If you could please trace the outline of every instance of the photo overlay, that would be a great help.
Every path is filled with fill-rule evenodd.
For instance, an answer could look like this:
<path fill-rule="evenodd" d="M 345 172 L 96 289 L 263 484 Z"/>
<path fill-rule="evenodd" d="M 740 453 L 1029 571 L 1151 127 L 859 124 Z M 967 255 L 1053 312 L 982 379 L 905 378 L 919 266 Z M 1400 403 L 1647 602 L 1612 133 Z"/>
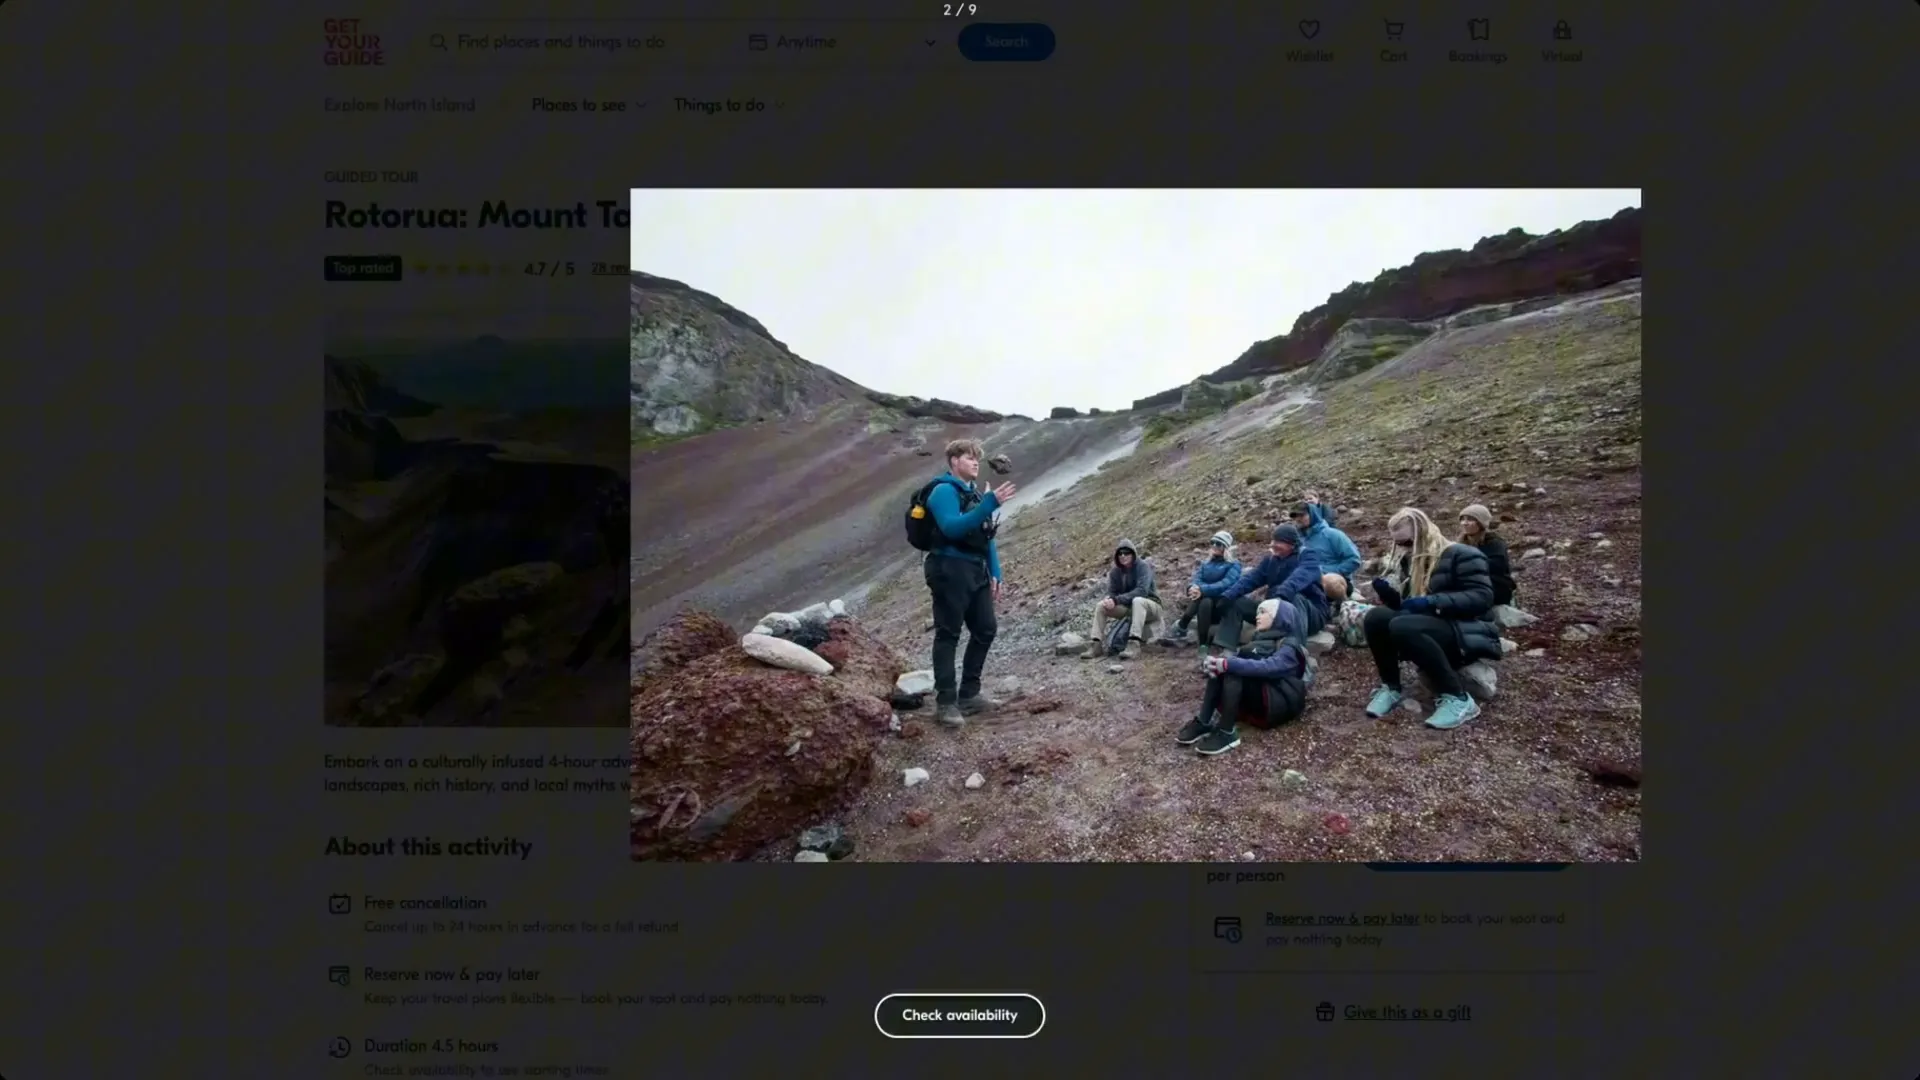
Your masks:
<path fill-rule="evenodd" d="M 1640 858 L 1641 213 L 1638 190 L 1570 192 L 634 192 L 634 220 L 675 223 L 633 235 L 629 348 L 635 482 L 649 508 L 632 519 L 631 849 L 634 860 L 889 861 L 1633 862 Z M 778 247 L 781 221 L 809 223 L 803 274 L 705 249 L 749 232 Z M 996 220 L 995 242 L 970 248 L 951 220 Z M 1081 197 L 1101 203 L 1073 232 Z"/>
<path fill-rule="evenodd" d="M 504 338 L 491 334 L 438 338 L 354 337 L 335 333 L 325 355 L 325 722 L 341 726 L 611 727 L 622 723 L 628 678 L 626 572 L 629 530 L 627 374 L 615 341 Z"/>

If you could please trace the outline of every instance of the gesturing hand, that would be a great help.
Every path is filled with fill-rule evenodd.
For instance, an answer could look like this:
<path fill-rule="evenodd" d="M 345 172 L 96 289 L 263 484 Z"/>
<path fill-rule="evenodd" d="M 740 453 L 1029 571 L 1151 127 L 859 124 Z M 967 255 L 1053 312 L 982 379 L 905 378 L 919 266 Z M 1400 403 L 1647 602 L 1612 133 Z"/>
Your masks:
<path fill-rule="evenodd" d="M 1004 504 L 1011 500 L 1017 491 L 1017 485 L 1010 481 L 999 484 L 992 492 L 999 503 Z"/>

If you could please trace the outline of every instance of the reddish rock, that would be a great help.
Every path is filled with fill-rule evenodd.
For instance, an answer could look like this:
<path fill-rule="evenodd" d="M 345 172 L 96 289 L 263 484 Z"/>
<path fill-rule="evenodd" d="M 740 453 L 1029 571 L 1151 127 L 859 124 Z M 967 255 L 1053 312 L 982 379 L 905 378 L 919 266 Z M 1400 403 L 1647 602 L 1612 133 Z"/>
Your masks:
<path fill-rule="evenodd" d="M 645 670 L 651 674 L 662 674 L 685 667 L 696 660 L 737 646 L 738 637 L 727 624 L 711 614 L 693 609 L 684 609 L 642 641 L 637 650 L 645 659 Z"/>
<path fill-rule="evenodd" d="M 830 620 L 827 627 L 828 640 L 813 650 L 834 665 L 835 671 L 832 677 L 852 690 L 887 702 L 892 698 L 897 678 L 908 669 L 904 660 L 890 647 L 850 617 L 842 616 Z"/>
<path fill-rule="evenodd" d="M 932 811 L 922 808 L 916 808 L 906 812 L 903 819 L 908 826 L 916 828 L 926 825 L 932 818 Z"/>
<path fill-rule="evenodd" d="M 1641 209 L 1627 208 L 1608 219 L 1589 221 L 1541 237 L 1517 229 L 1480 240 L 1473 249 L 1424 253 L 1409 265 L 1383 273 L 1368 283 L 1355 283 L 1329 297 L 1328 302 L 1299 316 L 1289 333 L 1255 343 L 1230 365 L 1202 377 L 1206 382 L 1219 383 L 1295 370 L 1313 362 L 1344 323 L 1353 318 L 1393 318 L 1419 322 L 1440 319 L 1474 307 L 1596 289 L 1641 275 Z M 1134 401 L 1134 409 L 1178 403 L 1185 386 Z"/>
<path fill-rule="evenodd" d="M 635 859 L 732 860 L 745 858 L 777 840 L 790 838 L 834 813 L 871 780 L 875 747 L 888 729 L 891 713 L 885 702 L 827 677 L 776 669 L 753 661 L 733 642 L 724 649 L 685 664 L 668 674 L 651 672 L 635 684 L 631 700 L 631 840 Z"/>

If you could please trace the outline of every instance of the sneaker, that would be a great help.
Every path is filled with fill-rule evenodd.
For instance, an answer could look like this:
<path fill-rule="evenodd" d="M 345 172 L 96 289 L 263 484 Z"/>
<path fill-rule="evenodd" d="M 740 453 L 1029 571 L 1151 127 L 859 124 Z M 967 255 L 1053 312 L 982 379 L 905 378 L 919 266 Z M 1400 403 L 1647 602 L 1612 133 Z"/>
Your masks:
<path fill-rule="evenodd" d="M 1433 714 L 1426 720 L 1427 726 L 1442 730 L 1450 730 L 1458 727 L 1480 714 L 1480 708 L 1470 695 L 1444 695 L 1438 698 Z"/>
<path fill-rule="evenodd" d="M 1196 743 L 1194 748 L 1198 754 L 1208 756 L 1222 754 L 1241 744 L 1236 728 L 1210 728 Z"/>
<path fill-rule="evenodd" d="M 1376 691 L 1365 710 L 1368 716 L 1377 719 L 1382 718 L 1404 699 L 1403 691 L 1383 685 Z"/>
<path fill-rule="evenodd" d="M 1081 655 L 1082 659 L 1103 659 L 1107 654 L 1106 646 L 1101 642 L 1096 641 L 1088 645 Z"/>
<path fill-rule="evenodd" d="M 1125 647 L 1119 655 L 1122 660 L 1136 660 L 1140 655 L 1141 638 L 1130 637 Z"/>
<path fill-rule="evenodd" d="M 1188 644 L 1187 633 L 1184 628 L 1175 628 L 1156 640 L 1157 645 L 1170 648 L 1177 647 L 1183 647 Z"/>
<path fill-rule="evenodd" d="M 976 693 L 972 695 L 961 695 L 957 703 L 959 711 L 964 715 L 969 716 L 993 710 L 1000 706 L 1000 702 L 983 694 Z"/>
<path fill-rule="evenodd" d="M 950 728 L 959 728 L 966 725 L 966 717 L 957 703 L 945 703 L 938 706 L 935 718 L 936 722 L 942 726 Z"/>
<path fill-rule="evenodd" d="M 1196 717 L 1188 721 L 1176 734 L 1176 743 L 1181 746 L 1190 746 L 1200 741 L 1211 729 L 1211 725 Z"/>

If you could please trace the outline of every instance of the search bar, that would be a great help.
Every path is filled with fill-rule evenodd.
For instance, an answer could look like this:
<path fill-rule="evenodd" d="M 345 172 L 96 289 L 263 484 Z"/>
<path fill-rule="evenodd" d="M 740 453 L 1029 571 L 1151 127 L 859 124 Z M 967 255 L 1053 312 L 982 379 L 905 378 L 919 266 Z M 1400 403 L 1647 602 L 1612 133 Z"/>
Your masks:
<path fill-rule="evenodd" d="M 455 65 L 573 69 L 641 66 L 668 58 L 676 64 L 779 68 L 845 64 L 923 64 L 936 57 L 949 62 L 964 62 L 955 40 L 962 28 L 934 22 L 769 21 L 761 22 L 736 20 L 570 21 L 500 24 L 450 22 L 424 36 L 426 60 Z"/>

